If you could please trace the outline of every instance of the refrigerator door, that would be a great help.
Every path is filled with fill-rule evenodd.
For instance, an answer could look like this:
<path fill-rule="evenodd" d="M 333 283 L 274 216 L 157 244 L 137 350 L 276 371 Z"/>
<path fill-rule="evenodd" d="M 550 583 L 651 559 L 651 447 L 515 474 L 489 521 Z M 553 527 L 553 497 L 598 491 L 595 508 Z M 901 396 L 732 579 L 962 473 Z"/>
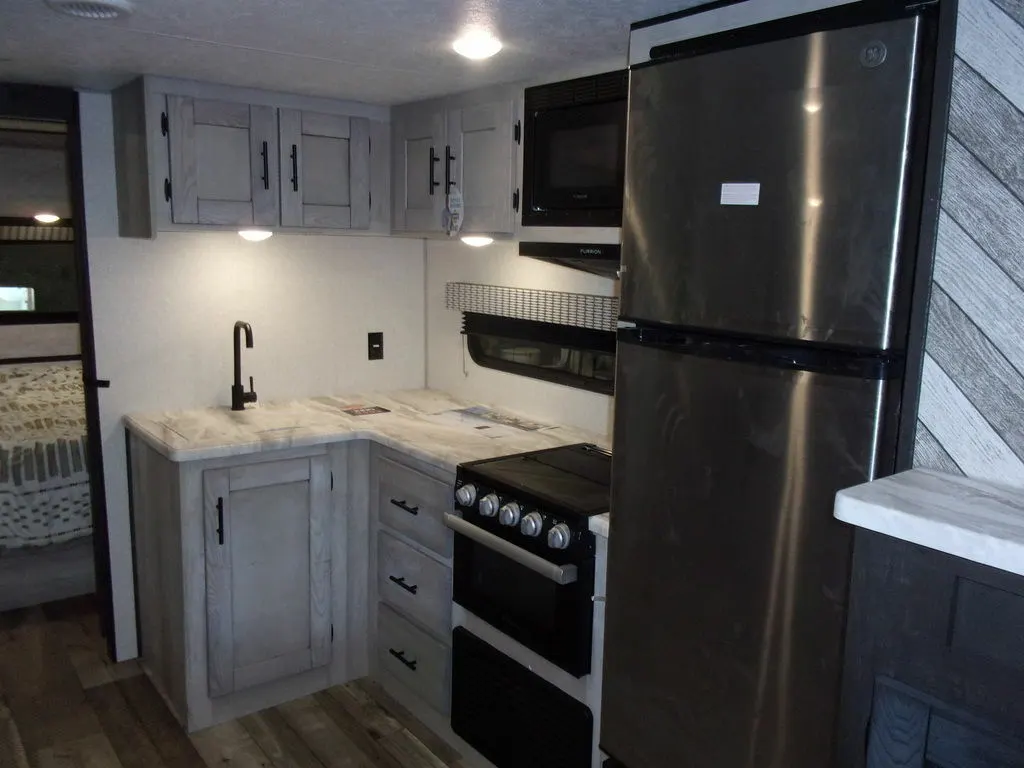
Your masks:
<path fill-rule="evenodd" d="M 901 276 L 898 258 L 920 19 L 911 17 L 662 62 L 631 70 L 623 231 L 622 313 L 627 319 L 884 350 L 906 334 L 892 324 L 902 313 L 893 304 L 906 299 L 898 289 Z"/>
<path fill-rule="evenodd" d="M 852 530 L 831 516 L 835 491 L 892 470 L 893 450 L 885 443 L 896 421 L 898 383 L 767 367 L 619 343 L 601 734 L 601 747 L 628 768 L 827 768 L 830 764 L 840 678 Z"/>

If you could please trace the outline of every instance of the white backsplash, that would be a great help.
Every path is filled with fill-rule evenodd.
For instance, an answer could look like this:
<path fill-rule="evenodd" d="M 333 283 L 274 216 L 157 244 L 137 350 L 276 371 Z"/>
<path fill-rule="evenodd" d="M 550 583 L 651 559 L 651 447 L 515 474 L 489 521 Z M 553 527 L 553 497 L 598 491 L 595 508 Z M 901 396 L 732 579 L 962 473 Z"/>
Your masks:
<path fill-rule="evenodd" d="M 427 386 L 444 390 L 464 399 L 502 406 L 543 421 L 572 426 L 601 434 L 610 432 L 612 397 L 477 366 L 470 358 L 461 333 L 462 314 L 445 308 L 445 284 L 453 281 L 615 296 L 618 286 L 615 281 L 517 255 L 518 243 L 501 241 L 484 248 L 472 248 L 456 241 L 428 241 L 427 246 L 426 300 L 427 324 Z"/>

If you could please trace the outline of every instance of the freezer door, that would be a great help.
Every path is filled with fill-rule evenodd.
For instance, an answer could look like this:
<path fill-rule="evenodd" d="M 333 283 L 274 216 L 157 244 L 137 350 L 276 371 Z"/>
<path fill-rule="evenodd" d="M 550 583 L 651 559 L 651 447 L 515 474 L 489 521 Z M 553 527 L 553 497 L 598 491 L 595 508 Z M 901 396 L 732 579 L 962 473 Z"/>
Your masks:
<path fill-rule="evenodd" d="M 901 277 L 897 256 L 904 196 L 919 20 L 913 17 L 664 62 L 631 70 L 622 259 L 622 313 L 628 319 L 888 350 L 903 337 L 898 304 L 910 298 L 897 288 Z"/>
<path fill-rule="evenodd" d="M 890 396 L 899 384 L 799 371 L 774 369 L 627 344 L 619 344 L 601 736 L 601 747 L 626 766 L 649 768 L 707 768 L 711 766 L 758 768 L 827 768 L 830 764 L 840 677 L 852 530 L 831 516 L 836 490 L 865 481 L 877 470 L 892 471 L 892 447 L 876 448 L 891 433 L 897 410 Z"/>

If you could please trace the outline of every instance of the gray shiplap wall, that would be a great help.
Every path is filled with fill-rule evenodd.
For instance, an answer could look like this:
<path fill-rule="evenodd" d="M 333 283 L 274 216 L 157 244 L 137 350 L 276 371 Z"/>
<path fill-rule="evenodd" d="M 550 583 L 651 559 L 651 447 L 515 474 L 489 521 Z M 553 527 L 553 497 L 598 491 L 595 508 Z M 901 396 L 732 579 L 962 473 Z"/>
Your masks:
<path fill-rule="evenodd" d="M 960 0 L 949 133 L 914 465 L 1022 485 L 1024 481 L 1024 0 Z"/>

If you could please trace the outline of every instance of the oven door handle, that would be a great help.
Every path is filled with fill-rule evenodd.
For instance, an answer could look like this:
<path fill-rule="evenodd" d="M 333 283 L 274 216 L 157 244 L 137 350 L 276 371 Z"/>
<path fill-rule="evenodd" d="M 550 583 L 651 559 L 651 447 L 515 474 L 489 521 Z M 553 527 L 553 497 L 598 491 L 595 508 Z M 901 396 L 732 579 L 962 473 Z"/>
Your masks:
<path fill-rule="evenodd" d="M 538 574 L 560 585 L 567 585 L 578 581 L 578 570 L 576 565 L 558 565 L 550 562 L 466 521 L 457 515 L 444 513 L 444 523 L 448 528 L 500 554 Z"/>

